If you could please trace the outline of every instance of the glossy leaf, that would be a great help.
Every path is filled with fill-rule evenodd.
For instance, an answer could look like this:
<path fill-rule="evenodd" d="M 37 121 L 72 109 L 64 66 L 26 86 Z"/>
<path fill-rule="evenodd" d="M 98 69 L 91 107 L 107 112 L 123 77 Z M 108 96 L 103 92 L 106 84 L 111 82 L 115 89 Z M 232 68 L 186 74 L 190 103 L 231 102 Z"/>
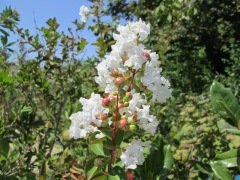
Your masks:
<path fill-rule="evenodd" d="M 87 173 L 87 180 L 93 179 L 91 178 L 94 176 L 98 169 L 98 167 L 94 166 L 88 170 Z"/>
<path fill-rule="evenodd" d="M 216 155 L 214 163 L 215 162 L 216 162 L 225 166 L 226 167 L 230 168 L 231 167 L 237 167 L 239 166 L 240 152 L 238 149 L 232 149 L 232 150 L 222 153 Z"/>
<path fill-rule="evenodd" d="M 232 180 L 232 177 L 230 171 L 221 164 L 216 162 L 210 162 L 210 165 L 214 173 L 219 179 L 224 180 Z"/>
<path fill-rule="evenodd" d="M 90 144 L 89 147 L 90 152 L 91 151 L 95 154 L 101 156 L 105 156 L 105 154 L 103 148 L 103 144 L 101 143 L 97 143 L 93 144 Z"/>
<path fill-rule="evenodd" d="M 226 88 L 221 84 L 215 81 L 212 85 L 210 89 L 211 101 L 213 106 L 217 112 L 223 115 L 226 115 L 231 118 L 230 119 L 226 119 L 230 124 L 234 125 L 239 128 L 240 128 L 240 106 L 236 98 L 233 94 L 229 88 Z"/>
<path fill-rule="evenodd" d="M 171 170 L 174 162 L 173 155 L 171 151 L 171 146 L 170 145 L 164 146 L 164 167 L 163 165 L 164 169 Z"/>

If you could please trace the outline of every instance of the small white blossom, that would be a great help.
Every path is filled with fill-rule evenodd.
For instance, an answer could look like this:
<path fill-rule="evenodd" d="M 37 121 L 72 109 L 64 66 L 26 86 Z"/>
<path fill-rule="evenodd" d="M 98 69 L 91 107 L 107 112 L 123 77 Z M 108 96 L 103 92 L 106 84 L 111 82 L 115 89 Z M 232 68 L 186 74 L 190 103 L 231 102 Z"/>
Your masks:
<path fill-rule="evenodd" d="M 76 139 L 79 138 L 84 138 L 90 133 L 94 132 L 98 132 L 100 131 L 96 128 L 101 126 L 102 121 L 99 119 L 99 115 L 103 113 L 107 113 L 109 109 L 104 108 L 101 104 L 101 98 L 99 94 L 95 94 L 93 92 L 91 96 L 89 99 L 81 98 L 80 99 L 81 105 L 82 103 L 82 111 L 75 113 L 71 115 L 70 119 L 72 122 L 69 132 L 70 132 L 70 136 Z"/>
<path fill-rule="evenodd" d="M 136 93 L 132 92 L 132 98 L 129 102 L 129 106 L 124 108 L 121 108 L 120 110 L 120 114 L 123 114 L 121 115 L 125 114 L 129 116 L 133 115 L 134 113 L 138 112 L 138 111 L 142 106 L 143 105 L 147 103 L 146 99 L 139 93 Z"/>
<path fill-rule="evenodd" d="M 150 106 L 148 105 L 143 105 L 143 108 L 142 109 L 138 109 L 137 115 L 139 122 L 139 124 L 140 128 L 144 129 L 147 132 L 153 135 L 155 134 L 158 124 L 159 124 L 155 116 L 151 115 L 150 114 Z"/>
<path fill-rule="evenodd" d="M 153 97 L 152 100 L 156 100 L 161 103 L 165 102 L 171 95 L 172 90 L 171 90 L 170 86 L 170 82 L 168 80 L 161 76 L 161 68 L 158 67 L 158 59 L 159 59 L 158 55 L 155 54 L 157 53 L 150 53 L 151 61 L 147 62 L 144 69 L 144 75 L 141 80 L 144 86 L 145 86 L 153 93 Z"/>
<path fill-rule="evenodd" d="M 120 158 L 127 170 L 128 169 L 136 169 L 137 167 L 137 165 L 141 165 L 143 164 L 145 159 L 144 154 L 144 148 L 148 148 L 150 147 L 150 143 L 148 142 L 143 142 L 140 140 L 137 140 L 133 141 L 121 155 Z"/>
<path fill-rule="evenodd" d="M 146 24 L 145 22 L 140 19 L 139 21 L 129 24 L 131 30 L 138 34 L 140 38 L 139 37 L 139 41 L 140 39 L 141 41 L 146 39 L 150 33 L 150 24 Z"/>
<path fill-rule="evenodd" d="M 85 23 L 90 15 L 90 11 L 89 8 L 83 5 L 83 6 L 80 7 L 79 16 L 80 14 L 81 21 Z"/>

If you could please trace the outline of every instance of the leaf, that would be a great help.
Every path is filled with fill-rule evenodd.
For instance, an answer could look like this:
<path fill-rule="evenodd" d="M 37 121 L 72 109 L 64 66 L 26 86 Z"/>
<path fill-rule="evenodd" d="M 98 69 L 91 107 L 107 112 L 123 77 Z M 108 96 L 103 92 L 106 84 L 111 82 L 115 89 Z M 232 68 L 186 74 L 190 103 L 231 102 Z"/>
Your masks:
<path fill-rule="evenodd" d="M 121 180 L 119 176 L 117 175 L 111 176 L 113 175 L 108 175 L 108 178 L 106 179 L 111 180 Z"/>
<path fill-rule="evenodd" d="M 212 104 L 216 111 L 222 115 L 227 115 L 231 118 L 230 119 L 226 119 L 227 122 L 231 124 L 236 126 L 236 127 L 240 128 L 240 106 L 236 98 L 233 94 L 229 88 L 226 88 L 221 84 L 215 81 L 214 81 L 210 89 L 211 100 Z"/>
<path fill-rule="evenodd" d="M 120 180 L 125 179 L 125 174 L 124 169 L 118 166 L 115 166 L 112 170 L 108 176 L 108 180 Z"/>
<path fill-rule="evenodd" d="M 120 130 L 118 130 L 116 134 L 116 140 L 115 138 L 116 145 L 120 145 L 123 139 L 124 135 L 124 131 Z"/>
<path fill-rule="evenodd" d="M 3 157 L 7 158 L 9 150 L 9 141 L 8 140 L 4 138 L 0 138 L 0 155 L 5 156 Z"/>
<path fill-rule="evenodd" d="M 218 128 L 219 128 L 221 132 L 227 132 L 231 134 L 240 135 L 240 130 L 226 122 L 225 120 L 221 120 L 217 122 Z"/>
<path fill-rule="evenodd" d="M 90 144 L 89 146 L 89 150 L 93 152 L 95 154 L 101 156 L 105 156 L 105 154 L 103 148 L 103 144 L 101 143 L 93 143 L 95 144 Z"/>
<path fill-rule="evenodd" d="M 28 106 L 24 106 L 21 110 L 21 113 L 31 113 L 32 112 L 32 108 Z"/>
<path fill-rule="evenodd" d="M 89 180 L 94 176 L 98 169 L 98 167 L 96 166 L 94 166 L 88 170 L 87 173 L 87 180 Z"/>
<path fill-rule="evenodd" d="M 13 80 L 9 73 L 5 71 L 0 71 L 0 83 L 3 82 L 1 83 L 8 84 L 12 84 Z"/>
<path fill-rule="evenodd" d="M 171 147 L 170 145 L 166 145 L 165 147 L 164 145 L 164 167 L 163 165 L 164 169 L 171 170 L 174 162 L 173 155 L 171 151 Z"/>
<path fill-rule="evenodd" d="M 174 137 L 174 139 L 179 140 L 180 140 L 182 136 L 187 135 L 185 134 L 189 133 L 189 131 L 193 129 L 192 125 L 188 123 L 184 124 L 183 126 Z"/>
<path fill-rule="evenodd" d="M 233 167 L 238 167 L 239 165 L 240 154 L 240 150 L 238 149 L 234 149 L 221 153 L 217 154 L 215 158 L 214 162 L 217 162 L 223 165 L 228 168 Z"/>
<path fill-rule="evenodd" d="M 215 175 L 222 180 L 232 180 L 232 177 L 230 171 L 221 164 L 216 162 L 210 162 L 210 165 Z"/>

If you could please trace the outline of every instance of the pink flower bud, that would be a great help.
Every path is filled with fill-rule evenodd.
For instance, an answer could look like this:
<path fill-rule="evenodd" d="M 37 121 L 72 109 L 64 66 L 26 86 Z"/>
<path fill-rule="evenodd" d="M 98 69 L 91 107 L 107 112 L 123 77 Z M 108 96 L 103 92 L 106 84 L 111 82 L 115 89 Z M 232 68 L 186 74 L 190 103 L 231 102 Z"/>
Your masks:
<path fill-rule="evenodd" d="M 119 127 L 122 128 L 123 128 L 128 125 L 128 123 L 127 119 L 123 118 L 125 119 L 121 119 L 119 122 Z"/>
<path fill-rule="evenodd" d="M 124 81 L 125 79 L 122 77 L 118 77 L 114 80 L 114 84 L 117 86 L 120 86 Z"/>
<path fill-rule="evenodd" d="M 143 56 L 148 59 L 150 58 L 150 54 L 148 52 L 144 52 Z"/>
<path fill-rule="evenodd" d="M 109 98 L 110 102 L 114 101 L 118 98 L 115 96 L 109 96 Z"/>
<path fill-rule="evenodd" d="M 101 113 L 100 118 L 102 121 L 106 121 L 108 119 L 108 115 L 106 114 L 102 114 Z"/>
<path fill-rule="evenodd" d="M 118 103 L 118 107 L 119 109 L 125 107 L 123 103 Z"/>
<path fill-rule="evenodd" d="M 104 98 L 103 98 L 101 102 L 103 106 L 107 106 L 110 102 L 110 98 L 108 97 Z"/>

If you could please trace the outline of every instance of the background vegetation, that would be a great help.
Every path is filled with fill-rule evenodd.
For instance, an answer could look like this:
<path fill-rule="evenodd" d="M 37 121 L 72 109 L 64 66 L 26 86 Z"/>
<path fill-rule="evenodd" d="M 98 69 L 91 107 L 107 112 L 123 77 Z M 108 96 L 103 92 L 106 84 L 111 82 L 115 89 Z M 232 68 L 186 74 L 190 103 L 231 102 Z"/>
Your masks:
<path fill-rule="evenodd" d="M 154 141 L 156 147 L 143 166 L 138 167 L 134 175 L 137 179 L 214 179 L 230 179 L 240 172 L 240 140 L 239 133 L 240 125 L 236 123 L 240 121 L 240 78 L 240 2 L 236 0 L 201 0 L 197 1 L 187 0 L 157 0 L 153 1 L 143 0 L 136 1 L 116 0 L 106 2 L 106 8 L 101 15 L 97 14 L 90 28 L 97 37 L 98 57 L 90 59 L 81 59 L 79 55 L 84 49 L 87 43 L 86 39 L 79 37 L 78 32 L 87 27 L 75 20 L 76 29 L 69 29 L 68 33 L 60 32 L 58 28 L 59 24 L 55 18 L 49 19 L 44 27 L 39 29 L 37 35 L 30 34 L 29 30 L 18 27 L 19 17 L 17 11 L 7 7 L 0 15 L 0 140 L 0 179 L 83 179 L 95 176 L 90 174 L 88 161 L 92 155 L 88 150 L 85 140 L 70 140 L 67 129 L 70 123 L 69 116 L 80 108 L 78 100 L 81 97 L 89 97 L 92 91 L 102 93 L 94 81 L 95 71 L 94 66 L 108 52 L 113 41 L 112 36 L 117 24 L 121 19 L 128 20 L 141 19 L 151 24 L 151 35 L 146 45 L 158 53 L 161 58 L 161 65 L 165 75 L 171 81 L 173 92 L 172 98 L 164 105 L 154 104 L 152 111 L 157 115 L 160 122 L 158 133 Z M 109 15 L 113 22 L 109 23 L 100 20 L 102 15 Z M 14 42 L 9 41 L 13 35 L 18 37 Z M 224 86 L 215 82 L 211 87 L 214 80 L 221 82 Z M 224 87 L 229 87 L 232 92 Z M 102 162 L 93 162 L 97 164 Z"/>

